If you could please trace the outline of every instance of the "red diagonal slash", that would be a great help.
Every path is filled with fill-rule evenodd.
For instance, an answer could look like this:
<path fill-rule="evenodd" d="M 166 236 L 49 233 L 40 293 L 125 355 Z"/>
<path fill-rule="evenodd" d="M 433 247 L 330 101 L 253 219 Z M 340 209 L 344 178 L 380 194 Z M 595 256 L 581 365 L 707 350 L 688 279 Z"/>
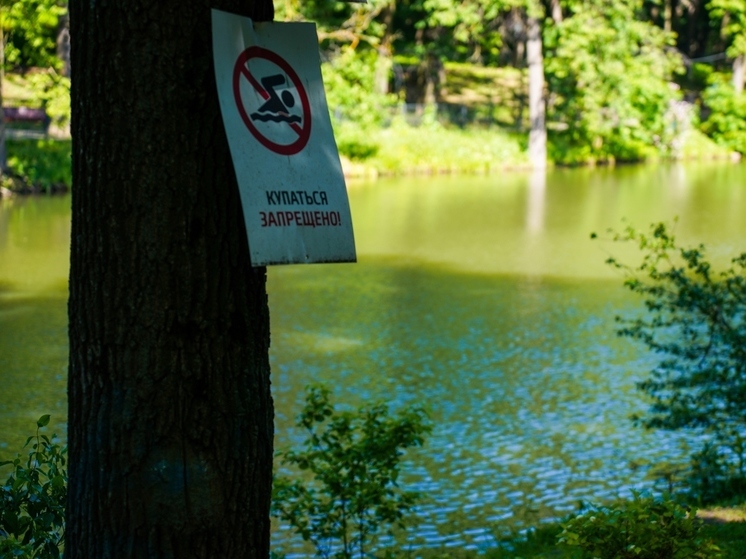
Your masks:
<path fill-rule="evenodd" d="M 268 49 L 257 46 L 250 46 L 240 53 L 235 63 L 232 79 L 233 94 L 239 116 L 253 137 L 263 146 L 274 153 L 285 156 L 291 156 L 299 153 L 305 148 L 309 141 L 311 133 L 312 117 L 310 101 L 301 79 L 291 65 L 277 53 Z M 271 95 L 251 73 L 249 66 L 250 61 L 255 58 L 263 59 L 278 67 L 285 74 L 289 84 L 292 84 L 300 102 L 301 112 L 301 123 L 288 123 L 293 131 L 297 134 L 297 139 L 289 144 L 278 143 L 265 136 L 256 126 L 250 117 L 242 99 L 241 89 L 241 83 L 244 77 L 261 98 L 266 101 L 270 99 Z"/>

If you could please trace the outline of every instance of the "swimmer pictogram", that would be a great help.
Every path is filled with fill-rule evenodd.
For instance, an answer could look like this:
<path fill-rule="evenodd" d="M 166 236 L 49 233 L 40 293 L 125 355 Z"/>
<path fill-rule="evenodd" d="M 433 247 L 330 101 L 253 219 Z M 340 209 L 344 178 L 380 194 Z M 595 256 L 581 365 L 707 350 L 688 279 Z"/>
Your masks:
<path fill-rule="evenodd" d="M 243 122 L 251 133 L 263 146 L 280 155 L 293 155 L 300 152 L 307 144 L 310 137 L 311 125 L 311 113 L 308 95 L 299 77 L 291 65 L 276 53 L 262 47 L 252 46 L 241 53 L 235 63 L 233 75 L 233 89 L 236 105 Z M 252 60 L 264 61 L 259 71 L 252 71 Z M 254 96 L 246 94 L 247 89 L 256 93 Z M 256 107 L 256 99 L 264 102 Z M 247 81 L 250 88 L 244 86 Z M 296 104 L 296 95 L 300 103 Z"/>

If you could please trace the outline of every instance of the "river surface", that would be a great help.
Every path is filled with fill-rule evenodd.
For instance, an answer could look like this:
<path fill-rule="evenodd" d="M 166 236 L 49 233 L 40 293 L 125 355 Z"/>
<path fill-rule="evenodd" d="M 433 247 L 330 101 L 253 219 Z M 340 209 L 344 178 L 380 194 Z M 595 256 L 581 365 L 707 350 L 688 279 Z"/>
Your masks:
<path fill-rule="evenodd" d="M 620 286 L 624 277 L 603 262 L 612 254 L 634 263 L 636 250 L 609 240 L 608 228 L 622 229 L 627 222 L 641 229 L 655 221 L 677 221 L 674 231 L 683 244 L 704 242 L 715 261 L 722 263 L 746 248 L 746 165 L 703 164 L 550 171 L 549 175 L 512 173 L 486 177 L 434 177 L 349 184 L 359 263 L 276 267 L 269 270 L 272 341 L 273 392 L 276 404 L 276 448 L 289 448 L 301 440 L 293 420 L 302 407 L 305 385 L 320 382 L 331 388 L 334 401 L 348 410 L 383 398 L 395 411 L 413 402 L 426 404 L 435 426 L 424 447 L 407 453 L 403 482 L 427 495 L 418 511 L 419 525 L 406 536 L 413 547 L 482 549 L 494 545 L 497 534 L 572 512 L 582 500 L 602 501 L 628 495 L 631 488 L 653 488 L 648 465 L 671 461 L 685 462 L 689 451 L 684 436 L 634 429 L 628 417 L 646 408 L 635 388 L 655 361 L 644 349 L 614 335 L 614 316 L 641 312 L 641 303 Z M 40 414 L 51 413 L 53 430 L 65 437 L 66 307 L 69 239 L 69 197 L 0 200 L 0 459 L 18 449 Z M 274 532 L 275 549 L 293 556 L 307 552 L 297 539 L 279 525 Z"/>

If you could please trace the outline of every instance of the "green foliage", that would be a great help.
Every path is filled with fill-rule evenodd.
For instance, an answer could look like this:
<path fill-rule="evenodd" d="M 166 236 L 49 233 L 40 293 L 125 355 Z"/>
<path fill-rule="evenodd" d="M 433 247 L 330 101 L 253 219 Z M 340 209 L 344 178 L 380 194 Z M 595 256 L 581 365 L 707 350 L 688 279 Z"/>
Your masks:
<path fill-rule="evenodd" d="M 685 427 L 707 427 L 721 432 L 746 426 L 746 252 L 732 260 L 732 267 L 717 274 L 707 259 L 703 245 L 691 248 L 679 247 L 666 224 L 653 224 L 648 234 L 642 233 L 629 226 L 616 240 L 635 242 L 645 254 L 638 268 L 631 268 L 612 258 L 608 263 L 629 273 L 625 287 L 644 298 L 648 316 L 627 320 L 618 319 L 622 325 L 619 334 L 642 342 L 664 358 L 652 372 L 651 378 L 638 386 L 653 398 L 654 404 L 650 416 L 640 420 L 645 426 L 675 429 Z"/>
<path fill-rule="evenodd" d="M 746 445 L 744 439 L 746 425 L 746 253 L 733 259 L 731 267 L 719 273 L 714 271 L 702 245 L 688 248 L 680 247 L 666 224 L 653 224 L 646 235 L 630 227 L 614 239 L 636 243 L 645 254 L 640 265 L 633 269 L 612 258 L 609 263 L 629 274 L 625 284 L 631 291 L 643 297 L 647 312 L 645 316 L 632 319 L 616 319 L 622 324 L 618 334 L 640 341 L 662 358 L 646 381 L 638 383 L 638 387 L 652 398 L 652 408 L 646 416 L 633 418 L 647 428 L 694 429 L 709 434 L 710 441 L 701 452 L 693 456 L 690 484 L 695 494 L 707 500 L 719 492 L 726 480 L 730 491 L 746 476 Z"/>
<path fill-rule="evenodd" d="M 19 557 L 25 559 L 57 559 L 61 558 L 60 549 L 64 542 L 65 510 L 67 495 L 66 447 L 57 443 L 54 435 L 50 438 L 41 433 L 41 429 L 47 426 L 50 420 L 50 415 L 43 415 L 37 422 L 36 435 L 28 438 L 25 447 L 33 442 L 25 460 L 19 453 L 14 459 L 0 462 L 0 466 L 10 465 L 13 469 L 0 490 L 0 531 L 6 535 L 0 541 L 0 557 Z"/>
<path fill-rule="evenodd" d="M 518 167 L 527 165 L 525 150 L 521 145 L 518 137 L 496 129 L 488 130 L 473 129 L 465 130 L 445 128 L 437 123 L 432 123 L 426 127 L 412 127 L 396 120 L 391 127 L 376 132 L 370 136 L 379 146 L 377 153 L 366 162 L 382 174 L 407 172 L 432 173 L 463 172 L 482 173 L 508 167 Z"/>
<path fill-rule="evenodd" d="M 363 130 L 353 122 L 344 122 L 335 127 L 335 135 L 339 153 L 353 160 L 365 160 L 377 154 L 379 150 L 379 146 L 375 141 L 371 133 Z"/>
<path fill-rule="evenodd" d="M 71 158 L 71 142 L 59 140 L 41 140 L 33 141 L 25 140 L 13 141 L 7 140 L 8 166 L 15 175 L 22 177 L 30 184 L 41 188 L 47 191 L 56 186 L 62 185 L 69 188 L 72 183 Z"/>
<path fill-rule="evenodd" d="M 27 84 L 33 93 L 33 98 L 29 100 L 31 105 L 44 108 L 55 126 L 62 128 L 69 125 L 71 112 L 70 103 L 70 79 L 59 75 L 51 68 L 44 71 L 29 73 L 26 77 Z"/>
<path fill-rule="evenodd" d="M 742 559 L 744 555 L 744 546 L 746 543 L 746 523 L 742 518 L 737 521 L 714 522 L 703 526 L 701 533 L 704 536 L 713 540 L 723 553 L 723 558 L 732 559 Z"/>
<path fill-rule="evenodd" d="M 721 19 L 721 30 L 724 36 L 730 39 L 731 43 L 727 50 L 728 57 L 735 58 L 746 53 L 746 0 L 710 0 L 708 3 L 711 17 Z"/>
<path fill-rule="evenodd" d="M 365 129 L 383 124 L 388 108 L 394 106 L 396 100 L 391 96 L 374 93 L 376 54 L 370 51 L 360 52 L 351 48 L 344 48 L 341 53 L 322 65 L 322 70 L 328 104 L 333 117 L 339 121 L 354 121 L 358 127 Z"/>
<path fill-rule="evenodd" d="M 733 151 L 718 143 L 697 128 L 690 128 L 685 135 L 684 142 L 680 151 L 680 155 L 683 160 L 729 159 Z"/>
<path fill-rule="evenodd" d="M 59 19 L 67 11 L 65 2 L 57 0 L 15 0 L 5 5 L 4 1 L 0 7 L 3 29 L 7 37 L 7 43 L 5 47 L 5 65 L 10 68 L 28 68 L 32 67 L 49 68 L 59 68 L 60 62 L 56 55 L 56 42 Z"/>
<path fill-rule="evenodd" d="M 702 95 L 702 99 L 709 114 L 708 118 L 701 125 L 702 130 L 720 144 L 732 150 L 742 153 L 746 153 L 746 94 L 737 94 L 729 80 L 722 74 L 713 74 L 709 80 L 710 85 L 706 88 Z"/>
<path fill-rule="evenodd" d="M 564 524 L 558 541 L 562 545 L 580 550 L 580 559 L 700 559 L 721 557 L 720 552 L 716 545 L 701 534 L 701 522 L 696 517 L 696 510 L 685 507 L 668 498 L 657 499 L 635 493 L 632 500 L 606 507 L 594 507 Z"/>
<path fill-rule="evenodd" d="M 664 118 L 671 105 L 680 95 L 670 84 L 673 74 L 682 70 L 681 58 L 672 52 L 673 37 L 650 23 L 636 19 L 638 3 L 631 1 L 609 4 L 586 1 L 574 6 L 574 12 L 559 25 L 547 29 L 545 41 L 547 49 L 545 69 L 551 97 L 548 109 L 549 120 L 564 123 L 565 129 L 550 134 L 550 158 L 560 163 L 571 164 L 602 161 L 627 161 L 642 160 L 668 148 L 672 134 Z"/>
<path fill-rule="evenodd" d="M 489 550 L 486 555 L 490 559 L 532 558 L 557 557 L 557 548 L 556 543 L 561 531 L 561 525 L 557 523 L 552 523 L 522 531 L 514 530 L 505 537 L 498 538 L 497 547 Z"/>
<path fill-rule="evenodd" d="M 356 554 L 363 558 L 369 552 L 377 534 L 383 527 L 404 526 L 408 512 L 412 510 L 419 496 L 417 492 L 402 490 L 398 484 L 401 457 L 404 449 L 423 444 L 425 434 L 431 429 L 426 414 L 421 407 L 412 407 L 393 417 L 383 403 L 359 409 L 356 413 L 336 411 L 329 401 L 329 392 L 321 387 L 312 387 L 307 390 L 306 404 L 298 419 L 298 425 L 308 433 L 303 450 L 280 452 L 281 461 L 310 474 L 302 482 L 278 474 L 274 481 L 272 510 L 274 515 L 289 523 L 302 538 L 314 545 L 319 556 L 349 559 Z"/>

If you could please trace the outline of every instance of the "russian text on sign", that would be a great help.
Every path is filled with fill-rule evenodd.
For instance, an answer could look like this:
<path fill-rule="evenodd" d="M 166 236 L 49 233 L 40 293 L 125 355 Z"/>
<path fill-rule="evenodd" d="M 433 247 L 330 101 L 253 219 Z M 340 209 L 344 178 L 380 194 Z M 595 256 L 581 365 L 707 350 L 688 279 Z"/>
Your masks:
<path fill-rule="evenodd" d="M 249 244 L 252 265 L 291 263 L 356 261 L 351 217 L 344 178 L 333 135 L 321 77 L 316 30 L 312 23 L 254 23 L 249 19 L 213 9 L 212 18 L 215 71 L 221 110 L 239 187 Z"/>

